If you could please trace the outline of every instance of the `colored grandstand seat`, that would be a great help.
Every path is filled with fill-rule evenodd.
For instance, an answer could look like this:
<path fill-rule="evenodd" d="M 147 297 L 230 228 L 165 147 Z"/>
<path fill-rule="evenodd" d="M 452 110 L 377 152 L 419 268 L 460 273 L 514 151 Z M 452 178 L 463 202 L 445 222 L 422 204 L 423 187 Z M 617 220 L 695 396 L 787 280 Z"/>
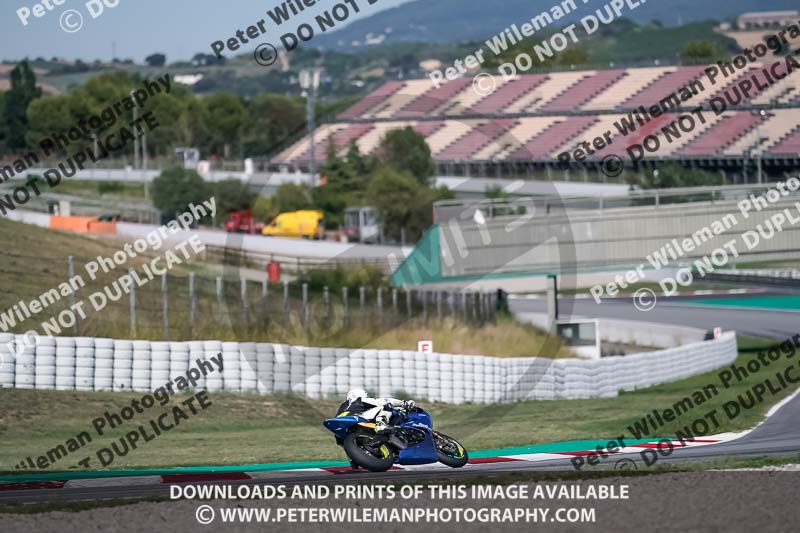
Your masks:
<path fill-rule="evenodd" d="M 406 80 L 401 88 L 386 99 L 385 102 L 379 105 L 362 115 L 365 118 L 391 118 L 395 116 L 397 112 L 431 88 L 431 83 L 429 79 L 423 79 L 419 80 Z"/>
<path fill-rule="evenodd" d="M 550 102 L 547 106 L 547 111 L 554 112 L 562 112 L 575 111 L 617 81 L 625 76 L 625 70 L 606 70 L 604 71 L 599 71 L 590 76 L 584 78 L 561 94 L 558 98 Z"/>
<path fill-rule="evenodd" d="M 457 161 L 469 159 L 484 148 L 490 143 L 501 136 L 515 125 L 515 120 L 490 120 L 479 124 L 466 134 L 437 154 L 437 159 L 445 161 Z"/>
<path fill-rule="evenodd" d="M 387 132 L 393 129 L 400 129 L 413 124 L 407 121 L 380 121 L 374 123 L 374 128 L 358 138 L 356 142 L 360 152 L 363 154 L 370 154 L 376 149 Z"/>
<path fill-rule="evenodd" d="M 331 133 L 330 135 L 322 137 L 318 136 L 315 139 L 315 154 L 319 157 L 323 157 L 330 142 L 339 150 L 346 148 L 351 140 L 356 140 L 374 128 L 374 125 L 370 123 L 355 123 L 349 124 Z M 294 161 L 306 161 L 310 159 L 310 148 L 308 147 L 303 153 L 294 157 Z"/>
<path fill-rule="evenodd" d="M 684 155 L 721 155 L 726 147 L 745 135 L 762 121 L 758 115 L 747 112 L 731 112 L 716 124 L 683 148 L 680 153 Z"/>
<path fill-rule="evenodd" d="M 778 90 L 785 85 L 779 84 L 770 85 L 769 81 L 763 72 L 763 67 L 757 66 L 753 66 L 744 71 L 737 77 L 731 77 L 730 82 L 719 90 L 714 97 L 723 97 L 729 107 L 734 106 L 741 106 L 755 103 L 770 104 L 770 99 L 769 94 L 776 89 Z M 739 84 L 746 79 L 751 79 L 755 77 L 760 85 L 766 89 L 760 90 L 754 82 L 747 96 L 740 89 Z M 778 70 L 784 73 L 786 72 L 785 65 L 781 64 Z"/>
<path fill-rule="evenodd" d="M 741 155 L 755 148 L 759 148 L 766 153 L 771 152 L 771 149 L 791 134 L 800 122 L 800 109 L 792 108 L 788 109 L 779 109 L 767 114 L 764 120 L 756 130 L 752 130 L 727 147 L 724 154 L 731 156 Z M 761 138 L 760 143 L 757 137 Z"/>
<path fill-rule="evenodd" d="M 428 144 L 434 157 L 438 158 L 438 154 L 448 146 L 464 135 L 466 135 L 478 122 L 474 120 L 469 120 L 465 121 L 459 120 L 447 120 L 442 127 L 427 137 Z"/>
<path fill-rule="evenodd" d="M 510 105 L 506 109 L 506 113 L 527 113 L 544 112 L 548 111 L 548 105 L 559 98 L 562 93 L 590 75 L 585 71 L 577 71 L 573 72 L 561 72 L 550 74 L 547 79 L 533 90 Z"/>
<path fill-rule="evenodd" d="M 769 153 L 774 154 L 785 154 L 800 155 L 800 125 L 794 129 L 794 131 L 787 136 L 773 147 L 769 149 Z"/>
<path fill-rule="evenodd" d="M 331 138 L 340 151 L 353 139 L 363 153 L 372 153 L 389 130 L 410 126 L 426 138 L 434 158 L 443 161 L 501 161 L 532 159 L 553 159 L 559 152 L 574 149 L 582 142 L 612 131 L 613 145 L 593 155 L 598 158 L 613 153 L 621 156 L 629 144 L 642 142 L 647 135 L 655 134 L 664 139 L 661 129 L 677 117 L 675 113 L 654 117 L 627 136 L 619 135 L 614 123 L 641 105 L 651 106 L 701 75 L 703 67 L 656 67 L 600 71 L 574 71 L 527 75 L 508 80 L 498 79 L 497 89 L 486 97 L 472 91 L 471 79 L 461 79 L 433 89 L 429 79 L 388 82 L 342 113 L 337 122 L 320 125 L 317 131 L 315 149 L 321 159 Z M 780 156 L 797 154 L 800 138 L 800 75 L 794 74 L 760 92 L 754 87 L 744 105 L 779 106 L 763 118 L 748 110 L 731 109 L 721 116 L 706 112 L 707 122 L 674 142 L 664 144 L 658 152 L 647 157 L 687 157 L 742 156 L 755 150 Z M 752 75 L 763 76 L 760 65 L 737 73 L 683 104 L 688 108 L 704 103 Z M 276 164 L 303 163 L 309 159 L 308 138 L 302 138 L 270 159 Z"/>
<path fill-rule="evenodd" d="M 470 79 L 461 78 L 443 84 L 437 88 L 431 88 L 410 102 L 394 115 L 399 118 L 408 118 L 427 117 L 445 104 L 459 93 L 472 84 Z"/>
<path fill-rule="evenodd" d="M 575 116 L 562 119 L 532 139 L 511 155 L 508 159 L 547 159 L 554 158 L 556 149 L 577 136 L 597 121 L 597 117 L 591 116 Z"/>
<path fill-rule="evenodd" d="M 622 104 L 622 108 L 636 108 L 640 106 L 649 107 L 656 104 L 669 95 L 678 91 L 702 75 L 704 67 L 700 66 L 692 66 L 688 67 L 680 67 L 674 71 L 666 73 L 660 77 L 655 79 L 647 86 Z"/>
<path fill-rule="evenodd" d="M 582 109 L 587 111 L 596 110 L 610 110 L 623 109 L 623 103 L 641 91 L 666 73 L 674 71 L 674 67 L 652 67 L 648 68 L 633 68 L 625 70 L 625 76 L 600 93 L 584 105 Z"/>
<path fill-rule="evenodd" d="M 548 79 L 548 76 L 543 74 L 537 74 L 533 75 L 527 75 L 511 80 L 497 89 L 491 94 L 483 98 L 476 104 L 469 109 L 469 113 L 490 115 L 503 113 L 505 108 L 535 89 Z"/>
<path fill-rule="evenodd" d="M 547 117 L 524 117 L 517 120 L 517 124 L 501 137 L 476 156 L 476 159 L 483 160 L 488 160 L 493 159 L 500 160 L 504 160 L 523 146 L 530 140 L 544 131 L 558 121 L 557 117 L 549 116 Z"/>
<path fill-rule="evenodd" d="M 391 81 L 381 86 L 358 102 L 339 115 L 338 119 L 343 120 L 359 118 L 364 114 L 381 104 L 390 96 L 400 90 L 405 84 L 400 81 Z"/>

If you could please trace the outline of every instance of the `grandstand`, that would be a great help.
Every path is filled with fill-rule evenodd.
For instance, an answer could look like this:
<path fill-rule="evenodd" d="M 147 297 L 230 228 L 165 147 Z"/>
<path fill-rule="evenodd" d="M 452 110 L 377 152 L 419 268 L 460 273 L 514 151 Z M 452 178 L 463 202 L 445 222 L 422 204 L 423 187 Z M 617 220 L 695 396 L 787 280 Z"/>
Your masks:
<path fill-rule="evenodd" d="M 410 126 L 426 138 L 442 175 L 520 175 L 533 169 L 554 168 L 559 153 L 576 149 L 582 142 L 612 131 L 612 145 L 591 155 L 584 164 L 595 165 L 610 153 L 625 157 L 625 148 L 652 133 L 662 136 L 660 129 L 688 111 L 734 87 L 736 83 L 754 74 L 762 76 L 760 65 L 752 65 L 691 98 L 623 138 L 614 124 L 643 106 L 648 108 L 702 76 L 704 66 L 677 66 L 536 73 L 505 80 L 498 77 L 496 91 L 486 96 L 478 95 L 468 77 L 434 87 L 428 79 L 387 82 L 330 122 L 321 126 L 316 137 L 317 153 L 323 153 L 331 141 L 341 151 L 353 140 L 364 154 L 372 152 L 388 130 Z M 753 91 L 749 97 L 719 115 L 707 110 L 707 121 L 671 143 L 663 143 L 657 151 L 645 155 L 644 163 L 674 160 L 735 173 L 756 156 L 777 175 L 799 167 L 800 158 L 800 72 L 795 72 L 765 89 Z M 302 139 L 276 153 L 270 164 L 277 168 L 306 168 L 310 151 L 307 139 Z"/>

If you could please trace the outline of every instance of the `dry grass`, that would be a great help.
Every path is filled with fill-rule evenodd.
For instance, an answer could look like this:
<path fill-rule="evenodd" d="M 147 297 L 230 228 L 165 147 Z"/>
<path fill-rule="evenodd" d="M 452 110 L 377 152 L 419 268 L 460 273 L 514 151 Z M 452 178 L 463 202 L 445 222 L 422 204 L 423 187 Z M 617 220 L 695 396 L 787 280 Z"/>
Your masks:
<path fill-rule="evenodd" d="M 122 241 L 58 232 L 0 219 L 0 246 L 5 250 L 0 260 L 0 313 L 22 300 L 37 298 L 45 291 L 66 281 L 68 277 L 67 256 L 74 256 L 76 273 L 82 275 L 88 285 L 75 295 L 84 300 L 89 311 L 87 319 L 80 322 L 77 330 L 64 331 L 62 335 L 71 335 L 158 340 L 218 339 L 228 341 L 250 341 L 333 347 L 416 350 L 418 340 L 433 340 L 435 350 L 444 353 L 477 354 L 491 356 L 568 356 L 571 352 L 533 326 L 518 323 L 512 319 L 500 317 L 496 324 L 468 325 L 452 319 L 408 320 L 402 308 L 396 316 L 388 307 L 380 320 L 371 302 L 361 310 L 355 292 L 351 290 L 350 317 L 346 323 L 342 316 L 342 303 L 333 290 L 330 316 L 326 319 L 319 294 L 311 294 L 311 320 L 307 328 L 301 323 L 300 287 L 292 287 L 288 316 L 284 314 L 281 286 L 271 286 L 265 315 L 260 298 L 260 287 L 253 283 L 248 293 L 247 321 L 242 308 L 239 279 L 226 279 L 222 305 L 217 301 L 215 277 L 205 274 L 207 263 L 198 261 L 174 267 L 168 278 L 168 308 L 169 330 L 166 335 L 163 328 L 161 282 L 158 278 L 136 289 L 137 330 L 131 333 L 128 295 L 108 304 L 100 313 L 94 312 L 88 301 L 89 295 L 108 286 L 131 266 L 141 272 L 141 266 L 153 256 L 138 257 L 92 282 L 82 266 L 101 255 L 107 256 L 120 249 Z M 38 315 L 16 326 L 12 331 L 22 333 L 32 329 L 42 333 L 41 324 L 69 306 L 69 298 L 65 298 Z M 197 272 L 195 287 L 197 301 L 195 318 L 191 321 L 188 285 L 189 271 Z"/>

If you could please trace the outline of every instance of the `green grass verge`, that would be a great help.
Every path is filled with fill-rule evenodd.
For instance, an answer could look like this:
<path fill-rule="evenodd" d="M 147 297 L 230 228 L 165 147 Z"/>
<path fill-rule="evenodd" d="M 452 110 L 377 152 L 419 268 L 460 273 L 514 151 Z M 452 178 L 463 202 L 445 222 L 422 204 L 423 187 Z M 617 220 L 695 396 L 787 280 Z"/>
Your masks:
<path fill-rule="evenodd" d="M 627 427 L 655 409 L 668 409 L 676 402 L 711 383 L 719 386 L 719 395 L 661 427 L 656 436 L 670 436 L 712 409 L 722 410 L 722 405 L 793 363 L 793 359 L 782 359 L 726 389 L 721 387 L 716 371 L 672 383 L 621 394 L 616 398 L 583 400 L 532 401 L 500 406 L 423 404 L 431 413 L 438 429 L 459 439 L 470 450 L 492 449 L 575 440 L 613 438 L 622 434 L 630 436 Z M 185 466 L 260 464 L 278 462 L 345 460 L 344 456 L 320 422 L 334 412 L 340 400 L 313 401 L 289 396 L 237 395 L 210 393 L 212 405 L 176 428 L 115 461 L 111 469 L 159 468 Z M 140 394 L 12 390 L 0 390 L 0 470 L 13 473 L 15 465 L 28 456 L 37 456 L 84 430 L 91 431 L 91 420 L 107 411 L 118 411 Z M 767 394 L 761 403 L 732 420 L 723 415 L 714 433 L 745 430 L 758 424 L 770 406 L 792 392 L 786 390 L 774 396 Z M 95 440 L 71 457 L 77 461 L 107 445 L 136 426 L 132 421 L 121 428 Z M 736 364 L 743 365 L 757 354 L 741 354 Z M 742 347 L 756 347 L 760 341 L 743 338 Z M 56 464 L 56 470 L 69 470 L 69 458 Z M 146 413 L 133 420 L 143 423 L 154 415 Z"/>

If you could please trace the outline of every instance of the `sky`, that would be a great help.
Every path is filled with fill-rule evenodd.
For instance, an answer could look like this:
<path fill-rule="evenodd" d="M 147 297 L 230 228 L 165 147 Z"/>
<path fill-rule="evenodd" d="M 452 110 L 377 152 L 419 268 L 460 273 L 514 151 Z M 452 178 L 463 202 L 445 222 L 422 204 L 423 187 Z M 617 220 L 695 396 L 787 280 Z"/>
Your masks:
<path fill-rule="evenodd" d="M 237 31 L 265 19 L 267 34 L 258 38 L 258 42 L 278 41 L 288 23 L 278 28 L 266 14 L 267 10 L 281 4 L 283 0 L 42 0 L 2 0 L 0 27 L 3 43 L 0 59 L 11 60 L 41 57 L 79 58 L 85 61 L 111 59 L 114 43 L 117 58 L 132 58 L 138 63 L 151 54 L 157 52 L 165 53 L 169 62 L 189 59 L 198 52 L 211 53 L 210 42 L 224 40 L 234 36 Z M 361 8 L 360 16 L 369 16 L 381 10 L 397 6 L 410 0 L 380 0 L 370 7 L 365 0 L 356 0 Z M 317 4 L 292 20 L 292 24 L 306 22 L 342 0 L 317 0 Z M 62 30 L 61 21 L 69 29 L 74 28 L 78 19 L 74 14 L 64 14 L 69 10 L 78 11 L 84 20 L 80 30 L 72 33 Z M 103 1 L 116 7 L 104 7 L 96 18 L 92 18 L 87 1 L 99 6 Z M 25 26 L 16 11 L 26 7 L 32 11 Z M 37 2 L 46 13 L 39 19 L 32 14 Z M 249 45 L 236 53 L 241 53 L 256 48 Z M 45 2 L 54 8 L 51 12 L 46 9 Z"/>

